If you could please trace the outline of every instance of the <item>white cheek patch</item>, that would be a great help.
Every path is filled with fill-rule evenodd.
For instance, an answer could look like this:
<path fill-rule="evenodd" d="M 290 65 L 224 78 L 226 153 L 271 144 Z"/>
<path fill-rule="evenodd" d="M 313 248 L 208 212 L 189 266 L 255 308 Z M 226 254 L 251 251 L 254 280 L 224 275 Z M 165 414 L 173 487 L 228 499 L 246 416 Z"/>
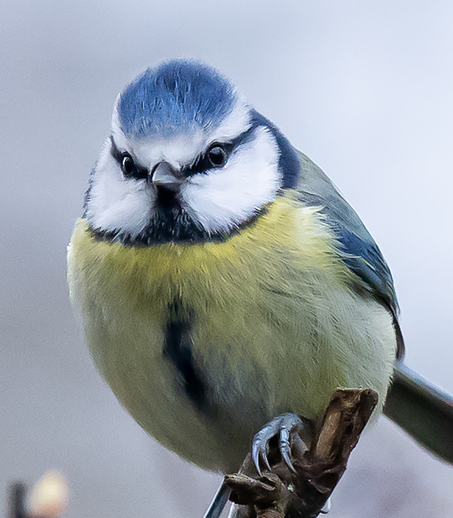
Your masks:
<path fill-rule="evenodd" d="M 281 184 L 281 175 L 278 169 L 279 151 L 275 139 L 267 128 L 259 127 L 255 131 L 253 140 L 237 147 L 223 169 L 215 169 L 205 174 L 197 174 L 189 178 L 183 183 L 178 198 L 195 223 L 211 234 L 230 231 L 249 219 L 262 207 L 273 200 Z M 145 180 L 124 179 L 119 165 L 111 154 L 111 142 L 108 138 L 98 160 L 92 182 L 87 210 L 87 219 L 92 227 L 121 235 L 129 235 L 132 239 L 138 236 L 149 224 L 155 211 L 156 193 L 147 184 Z M 214 141 L 229 141 L 250 127 L 250 112 L 244 101 L 240 99 L 231 113 L 216 129 L 209 133 L 194 135 L 179 135 L 165 141 L 154 141 L 126 138 L 119 125 L 116 109 L 112 121 L 112 135 L 118 148 L 130 152 L 140 160 L 140 165 L 150 169 L 163 158 L 176 167 L 192 161 Z"/>
<path fill-rule="evenodd" d="M 266 128 L 261 127 L 256 130 L 254 139 L 248 143 L 243 145 L 233 153 L 225 167 L 220 170 L 213 170 L 206 174 L 196 174 L 182 188 L 181 195 L 184 205 L 192 218 L 202 226 L 208 233 L 228 232 L 249 219 L 263 206 L 273 200 L 281 182 L 281 175 L 278 168 L 279 151 L 274 138 Z"/>
<path fill-rule="evenodd" d="M 132 237 L 136 237 L 148 224 L 151 214 L 150 209 L 153 205 L 153 192 L 146 185 L 146 180 L 124 180 L 119 165 L 110 153 L 110 140 L 107 140 L 96 167 L 96 171 L 93 177 L 87 213 L 87 219 L 91 226 L 109 232 L 129 233 Z"/>

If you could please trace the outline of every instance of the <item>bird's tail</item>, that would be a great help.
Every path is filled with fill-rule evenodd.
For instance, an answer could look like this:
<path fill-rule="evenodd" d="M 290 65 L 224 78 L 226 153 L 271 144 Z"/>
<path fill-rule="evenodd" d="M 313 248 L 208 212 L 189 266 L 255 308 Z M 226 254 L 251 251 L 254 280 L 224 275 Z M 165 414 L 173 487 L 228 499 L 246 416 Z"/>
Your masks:
<path fill-rule="evenodd" d="M 447 463 L 453 464 L 453 398 L 432 385 L 398 360 L 395 372 L 394 381 L 389 391 L 384 409 L 384 414 L 401 427 L 421 444 L 431 452 Z"/>

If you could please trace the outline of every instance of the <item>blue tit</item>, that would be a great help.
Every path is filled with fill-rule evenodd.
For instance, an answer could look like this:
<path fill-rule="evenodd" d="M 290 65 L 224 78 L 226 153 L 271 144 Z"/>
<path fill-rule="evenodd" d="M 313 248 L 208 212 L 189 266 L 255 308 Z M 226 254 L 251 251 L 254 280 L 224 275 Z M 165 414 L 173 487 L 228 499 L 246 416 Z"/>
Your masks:
<path fill-rule="evenodd" d="M 360 219 L 317 165 L 293 147 L 275 125 L 252 108 L 234 86 L 215 70 L 196 61 L 174 60 L 146 70 L 126 86 L 115 102 L 110 132 L 89 179 L 82 218 L 77 221 L 68 251 L 68 275 L 71 299 L 82 312 L 86 341 L 97 368 L 131 416 L 164 446 L 203 468 L 224 472 L 237 472 L 257 433 L 275 417 L 298 414 L 318 425 L 335 388 L 373 388 L 379 395 L 378 411 L 382 411 L 393 376 L 395 380 L 385 410 L 423 443 L 448 460 L 453 461 L 452 444 L 442 438 L 451 437 L 453 417 L 451 401 L 408 370 L 401 362 L 404 347 L 398 320 L 398 307 L 391 275 L 383 256 Z"/>

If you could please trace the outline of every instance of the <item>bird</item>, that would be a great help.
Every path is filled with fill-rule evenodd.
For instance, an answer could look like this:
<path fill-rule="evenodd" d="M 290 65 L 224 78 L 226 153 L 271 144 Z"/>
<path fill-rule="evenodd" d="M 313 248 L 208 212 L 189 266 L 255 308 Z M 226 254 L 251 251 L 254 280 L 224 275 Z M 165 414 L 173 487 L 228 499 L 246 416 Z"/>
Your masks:
<path fill-rule="evenodd" d="M 443 460 L 453 462 L 451 438 L 453 418 L 453 400 L 404 365 L 404 342 L 399 322 L 399 309 L 392 276 L 383 255 L 361 220 L 323 171 L 290 143 L 278 127 L 254 109 L 232 82 L 212 67 L 196 60 L 172 59 L 147 69 L 126 85 L 115 101 L 110 131 L 90 175 L 81 218 L 76 223 L 68 249 L 68 281 L 71 300 L 82 316 L 87 345 L 98 369 L 128 413 L 162 445 L 202 468 L 225 473 L 237 471 L 251 446 L 258 470 L 265 463 L 268 440 L 293 428 L 300 416 L 319 426 L 330 397 L 336 388 L 371 388 L 378 394 L 377 414 L 382 411 Z M 282 441 L 283 455 L 290 466 L 291 458 Z"/>

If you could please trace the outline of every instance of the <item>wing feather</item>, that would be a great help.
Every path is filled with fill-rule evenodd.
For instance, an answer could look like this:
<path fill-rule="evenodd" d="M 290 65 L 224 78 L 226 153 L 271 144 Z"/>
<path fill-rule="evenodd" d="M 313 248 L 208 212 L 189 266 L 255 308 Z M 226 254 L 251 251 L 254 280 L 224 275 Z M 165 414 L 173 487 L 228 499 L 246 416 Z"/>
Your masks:
<path fill-rule="evenodd" d="M 333 183 L 316 164 L 303 154 L 299 153 L 301 172 L 299 183 L 297 187 L 299 198 L 305 205 L 321 207 L 321 211 L 325 216 L 337 239 L 341 250 L 344 254 L 343 260 L 349 268 L 368 288 L 379 302 L 383 304 L 392 314 L 397 338 L 397 357 L 402 358 L 404 354 L 404 342 L 398 320 L 398 314 L 399 310 L 392 277 L 390 270 L 378 246 L 356 213 L 338 191 Z"/>

